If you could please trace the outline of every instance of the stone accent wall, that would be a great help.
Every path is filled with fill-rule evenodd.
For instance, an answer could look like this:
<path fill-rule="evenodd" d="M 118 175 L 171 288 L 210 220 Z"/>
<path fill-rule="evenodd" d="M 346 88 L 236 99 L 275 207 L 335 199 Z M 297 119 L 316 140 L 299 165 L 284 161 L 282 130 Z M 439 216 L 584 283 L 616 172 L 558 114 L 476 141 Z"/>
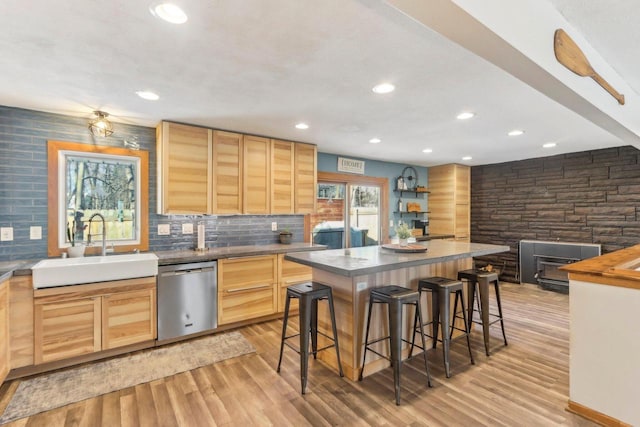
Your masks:
<path fill-rule="evenodd" d="M 506 280 L 518 281 L 518 242 L 523 239 L 591 243 L 601 244 L 603 254 L 640 243 L 640 151 L 630 145 L 614 148 L 582 152 L 497 164 L 471 167 L 471 242 L 501 244 L 511 246 L 511 251 L 507 254 L 484 257 L 480 260 L 501 267 L 506 261 L 506 268 L 501 277 Z"/>

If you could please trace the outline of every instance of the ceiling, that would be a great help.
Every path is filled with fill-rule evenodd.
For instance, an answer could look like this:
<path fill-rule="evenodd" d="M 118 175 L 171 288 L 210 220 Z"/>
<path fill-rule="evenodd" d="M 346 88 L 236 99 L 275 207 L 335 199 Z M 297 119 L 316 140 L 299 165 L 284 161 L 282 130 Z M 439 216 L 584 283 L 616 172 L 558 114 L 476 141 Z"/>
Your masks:
<path fill-rule="evenodd" d="M 117 130 L 117 122 L 154 127 L 161 119 L 318 144 L 320 152 L 426 166 L 453 162 L 477 165 L 633 144 L 638 134 L 627 122 L 637 103 L 640 75 L 638 55 L 640 5 L 632 0 L 609 2 L 585 2 L 573 0 L 551 0 L 549 7 L 567 22 L 580 45 L 598 53 L 625 83 L 627 104 L 621 107 L 592 80 L 575 75 L 561 66 L 544 76 L 554 83 L 546 85 L 535 74 L 536 64 L 507 73 L 517 63 L 506 55 L 475 54 L 483 47 L 463 46 L 456 34 L 478 43 L 488 35 L 496 38 L 492 27 L 515 17 L 494 15 L 483 22 L 485 35 L 463 34 L 467 29 L 453 20 L 447 31 L 432 28 L 393 6 L 394 1 L 368 0 L 269 0 L 176 0 L 190 18 L 185 25 L 173 25 L 157 19 L 149 11 L 150 2 L 117 0 L 105 2 L 81 0 L 3 0 L 0 4 L 0 70 L 0 104 L 91 118 L 93 109 L 109 112 Z M 387 95 L 374 94 L 371 87 L 382 82 L 392 82 L 397 90 Z M 160 95 L 159 101 L 145 101 L 134 94 L 139 90 L 151 90 Z M 476 112 L 476 117 L 463 121 L 455 118 L 462 111 Z M 465 1 L 432 0 L 464 8 Z M 506 136 L 513 128 L 526 131 L 519 137 Z M 589 90 L 600 97 L 593 102 L 582 92 Z M 294 129 L 297 122 L 309 123 L 309 130 Z M 509 48 L 512 42 L 501 35 L 498 41 Z M 557 142 L 556 148 L 542 149 L 545 142 Z M 367 142 L 374 137 L 382 139 L 377 145 Z M 540 1 L 518 0 L 530 6 Z M 553 55 L 552 42 L 546 55 Z M 625 132 L 611 131 L 616 125 Z"/>

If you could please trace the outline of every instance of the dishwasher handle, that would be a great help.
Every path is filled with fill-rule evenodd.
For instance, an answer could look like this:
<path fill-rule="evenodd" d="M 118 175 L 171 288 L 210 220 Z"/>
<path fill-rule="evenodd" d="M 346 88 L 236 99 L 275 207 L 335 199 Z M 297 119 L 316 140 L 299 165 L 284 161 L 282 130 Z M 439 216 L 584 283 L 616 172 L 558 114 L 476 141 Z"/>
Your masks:
<path fill-rule="evenodd" d="M 179 270 L 169 271 L 163 272 L 159 275 L 163 277 L 177 276 L 189 274 L 199 274 L 203 273 L 212 272 L 214 271 L 214 268 L 210 267 L 208 268 L 198 268 Z"/>

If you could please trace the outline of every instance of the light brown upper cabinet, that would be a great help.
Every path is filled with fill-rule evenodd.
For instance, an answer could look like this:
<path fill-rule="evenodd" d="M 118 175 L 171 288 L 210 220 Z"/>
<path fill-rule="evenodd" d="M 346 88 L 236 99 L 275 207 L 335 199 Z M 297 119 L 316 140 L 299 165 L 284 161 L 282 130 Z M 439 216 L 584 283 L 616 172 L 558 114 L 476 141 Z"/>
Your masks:
<path fill-rule="evenodd" d="M 294 209 L 296 214 L 304 214 L 315 213 L 316 207 L 317 162 L 317 148 L 315 145 L 300 143 L 295 143 L 294 150 Z"/>
<path fill-rule="evenodd" d="M 454 164 L 447 164 L 428 168 L 428 183 L 430 192 L 429 199 L 429 231 L 433 234 L 451 234 L 455 236 L 455 240 L 470 241 L 470 167 Z"/>
<path fill-rule="evenodd" d="M 238 214 L 243 213 L 242 199 L 243 177 L 242 171 L 243 161 L 243 134 L 215 130 L 213 133 L 213 213 L 220 214 Z"/>
<path fill-rule="evenodd" d="M 271 170 L 270 166 L 271 162 L 271 139 L 249 135 L 245 135 L 243 141 L 243 193 L 243 212 L 246 214 L 266 214 L 270 213 L 271 206 L 270 201 Z"/>
<path fill-rule="evenodd" d="M 317 147 L 311 144 L 291 142 L 167 122 L 161 122 L 157 128 L 158 180 L 158 212 L 162 214 L 305 214 L 315 212 L 317 175 Z"/>
<path fill-rule="evenodd" d="M 271 151 L 271 214 L 289 214 L 294 212 L 294 143 L 286 141 L 272 140 Z"/>
<path fill-rule="evenodd" d="M 212 208 L 211 186 L 212 154 L 212 147 L 211 143 L 212 131 L 204 128 L 167 122 L 162 122 L 157 128 L 157 150 L 159 185 L 160 190 L 158 196 L 158 212 L 165 214 L 199 214 L 211 212 Z"/>

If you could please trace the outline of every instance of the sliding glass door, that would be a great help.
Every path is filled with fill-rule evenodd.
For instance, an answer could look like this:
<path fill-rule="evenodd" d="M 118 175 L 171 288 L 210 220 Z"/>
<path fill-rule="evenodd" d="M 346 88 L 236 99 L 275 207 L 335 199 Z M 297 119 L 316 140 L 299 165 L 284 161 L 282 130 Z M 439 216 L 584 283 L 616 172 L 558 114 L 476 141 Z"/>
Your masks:
<path fill-rule="evenodd" d="M 347 218 L 351 228 L 349 247 L 368 246 L 380 245 L 380 188 L 375 186 L 348 185 L 348 188 L 350 196 L 350 200 Z"/>
<path fill-rule="evenodd" d="M 375 185 L 361 185 L 357 183 L 319 181 L 317 195 L 317 213 L 311 216 L 311 224 L 313 243 L 326 245 L 331 249 L 379 245 L 381 241 L 381 194 L 380 187 Z"/>

